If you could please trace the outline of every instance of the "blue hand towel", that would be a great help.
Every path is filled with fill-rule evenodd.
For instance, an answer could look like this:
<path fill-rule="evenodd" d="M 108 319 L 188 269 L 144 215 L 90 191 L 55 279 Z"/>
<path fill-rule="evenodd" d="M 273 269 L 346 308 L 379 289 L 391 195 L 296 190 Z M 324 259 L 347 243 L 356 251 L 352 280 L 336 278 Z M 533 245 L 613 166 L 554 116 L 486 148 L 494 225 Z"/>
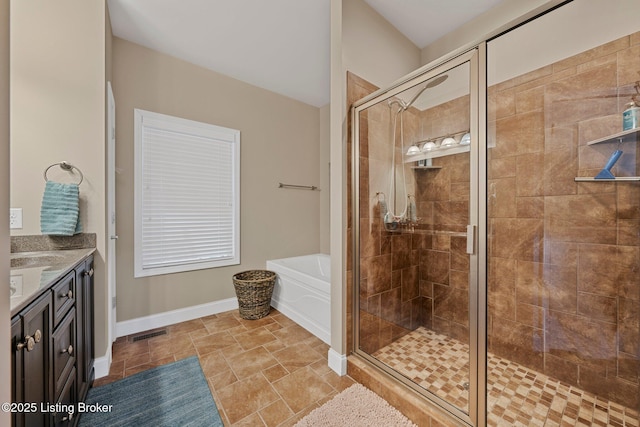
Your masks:
<path fill-rule="evenodd" d="M 47 181 L 43 196 L 41 210 L 41 234 L 69 236 L 82 232 L 79 214 L 79 188 L 78 184 L 66 184 Z"/>

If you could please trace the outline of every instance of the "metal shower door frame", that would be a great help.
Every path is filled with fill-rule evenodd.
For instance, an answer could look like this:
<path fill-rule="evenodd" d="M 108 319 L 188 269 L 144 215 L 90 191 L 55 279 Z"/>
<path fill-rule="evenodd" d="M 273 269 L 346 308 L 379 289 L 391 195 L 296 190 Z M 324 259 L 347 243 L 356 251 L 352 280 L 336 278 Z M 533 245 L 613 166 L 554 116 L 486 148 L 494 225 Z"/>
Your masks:
<path fill-rule="evenodd" d="M 487 327 L 487 233 L 487 212 L 486 208 L 487 176 L 486 156 L 487 144 L 487 97 L 486 46 L 484 42 L 429 68 L 425 67 L 415 72 L 388 88 L 379 90 L 355 103 L 352 108 L 352 179 L 353 275 L 353 352 L 357 355 L 415 391 L 465 424 L 473 426 L 486 425 Z M 467 62 L 470 66 L 470 130 L 472 143 L 470 149 L 470 176 L 469 229 L 473 235 L 470 242 L 469 297 L 469 404 L 467 413 L 432 393 L 425 390 L 363 351 L 359 349 L 360 336 L 359 325 L 360 237 L 359 215 L 360 209 L 359 168 L 359 113 L 364 110 L 405 90 L 420 84 Z"/>

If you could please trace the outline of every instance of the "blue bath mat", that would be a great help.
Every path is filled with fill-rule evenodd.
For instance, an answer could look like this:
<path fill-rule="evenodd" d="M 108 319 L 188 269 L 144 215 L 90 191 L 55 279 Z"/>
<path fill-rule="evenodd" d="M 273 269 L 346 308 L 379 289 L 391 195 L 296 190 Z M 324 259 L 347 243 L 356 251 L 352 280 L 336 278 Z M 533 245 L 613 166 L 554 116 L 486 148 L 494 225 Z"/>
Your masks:
<path fill-rule="evenodd" d="M 157 367 L 106 385 L 90 389 L 84 405 L 99 405 L 102 409 L 111 406 L 110 412 L 88 412 L 80 413 L 79 427 L 147 426 L 160 427 L 168 426 L 222 427 L 223 425 L 197 357 L 193 356 L 170 364 Z"/>

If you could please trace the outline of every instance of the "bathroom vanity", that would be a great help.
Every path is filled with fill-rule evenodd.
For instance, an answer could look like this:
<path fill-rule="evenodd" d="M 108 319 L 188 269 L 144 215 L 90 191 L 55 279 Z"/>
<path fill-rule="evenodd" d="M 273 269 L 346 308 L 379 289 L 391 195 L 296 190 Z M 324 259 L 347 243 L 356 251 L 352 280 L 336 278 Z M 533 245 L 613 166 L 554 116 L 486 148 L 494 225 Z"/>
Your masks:
<path fill-rule="evenodd" d="M 93 306 L 93 253 L 95 249 L 81 249 L 12 253 L 11 264 L 12 400 L 12 425 L 17 426 L 73 426 L 77 424 L 78 416 L 74 409 L 76 403 L 84 399 L 94 377 Z"/>

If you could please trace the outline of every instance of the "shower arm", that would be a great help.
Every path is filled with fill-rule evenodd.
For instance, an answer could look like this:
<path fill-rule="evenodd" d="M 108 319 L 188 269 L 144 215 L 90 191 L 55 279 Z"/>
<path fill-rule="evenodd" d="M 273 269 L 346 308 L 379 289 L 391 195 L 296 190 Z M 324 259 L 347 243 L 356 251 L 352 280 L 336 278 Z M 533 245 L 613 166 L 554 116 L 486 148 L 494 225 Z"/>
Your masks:
<path fill-rule="evenodd" d="M 402 105 L 404 110 L 408 109 L 419 97 L 425 90 L 439 85 L 445 81 L 449 75 L 445 74 L 428 81 L 425 85 L 410 101 L 410 102 L 405 104 L 403 101 Z"/>

